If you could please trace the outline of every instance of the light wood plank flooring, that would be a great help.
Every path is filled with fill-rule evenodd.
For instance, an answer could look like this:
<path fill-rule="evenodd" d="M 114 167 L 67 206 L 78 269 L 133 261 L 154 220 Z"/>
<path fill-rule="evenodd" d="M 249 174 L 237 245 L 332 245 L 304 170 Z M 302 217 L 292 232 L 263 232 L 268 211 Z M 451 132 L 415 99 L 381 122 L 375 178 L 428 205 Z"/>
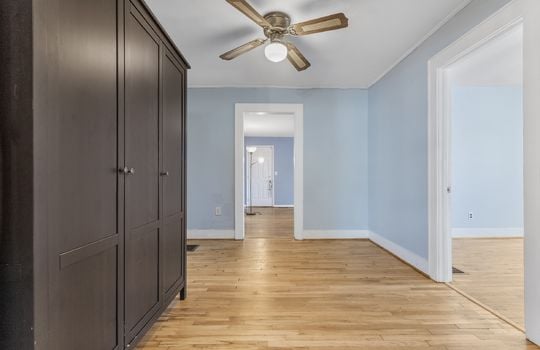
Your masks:
<path fill-rule="evenodd" d="M 503 239 L 453 239 L 453 252 L 454 266 L 466 273 L 462 274 L 454 274 L 454 280 L 452 284 L 467 294 L 524 328 L 524 277 L 523 238 L 505 238 Z"/>
<path fill-rule="evenodd" d="M 293 209 L 289 208 L 268 208 L 254 207 L 253 211 L 257 213 L 257 215 L 251 216 L 245 216 L 245 233 L 247 239 L 254 238 L 283 239 L 287 239 L 292 240 L 294 237 L 293 230 L 294 224 Z"/>
<path fill-rule="evenodd" d="M 434 283 L 367 240 L 341 241 L 292 241 L 291 219 L 283 221 L 290 231 L 287 239 L 280 234 L 281 228 L 267 227 L 273 234 L 248 232 L 246 241 L 191 241 L 201 245 L 198 250 L 188 255 L 188 300 L 174 302 L 141 342 L 138 348 L 147 350 L 216 349 L 260 350 L 265 349 L 341 350 L 354 349 L 438 349 L 442 350 L 473 349 L 537 349 L 527 342 L 523 334 L 443 284 Z M 281 220 L 254 217 L 255 220 L 268 220 L 279 227 Z"/>

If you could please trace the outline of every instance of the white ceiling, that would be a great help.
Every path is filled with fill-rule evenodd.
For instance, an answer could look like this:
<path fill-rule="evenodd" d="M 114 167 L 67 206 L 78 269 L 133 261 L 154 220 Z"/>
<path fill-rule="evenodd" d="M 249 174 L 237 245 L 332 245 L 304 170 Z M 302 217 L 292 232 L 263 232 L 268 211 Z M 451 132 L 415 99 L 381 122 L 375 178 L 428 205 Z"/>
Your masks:
<path fill-rule="evenodd" d="M 297 72 L 287 60 L 280 63 L 271 63 L 264 58 L 264 49 L 260 47 L 230 62 L 222 61 L 218 55 L 256 38 L 264 38 L 261 28 L 223 0 L 145 0 L 192 66 L 189 76 L 189 85 L 193 87 L 210 86 L 252 87 L 256 86 L 297 87 L 351 87 L 366 88 L 376 81 L 459 9 L 463 8 L 471 0 L 253 0 L 249 1 L 262 14 L 275 10 L 287 12 L 294 23 L 338 12 L 344 12 L 349 19 L 349 28 L 302 37 L 290 38 L 313 65 L 307 71 Z"/>
<path fill-rule="evenodd" d="M 519 25 L 491 40 L 455 63 L 450 68 L 450 78 L 454 86 L 515 86 L 522 85 L 523 81 L 523 25 Z"/>
<path fill-rule="evenodd" d="M 256 113 L 247 113 L 244 117 L 244 135 L 254 137 L 294 137 L 294 119 L 293 115 L 287 114 L 278 114 Z"/>

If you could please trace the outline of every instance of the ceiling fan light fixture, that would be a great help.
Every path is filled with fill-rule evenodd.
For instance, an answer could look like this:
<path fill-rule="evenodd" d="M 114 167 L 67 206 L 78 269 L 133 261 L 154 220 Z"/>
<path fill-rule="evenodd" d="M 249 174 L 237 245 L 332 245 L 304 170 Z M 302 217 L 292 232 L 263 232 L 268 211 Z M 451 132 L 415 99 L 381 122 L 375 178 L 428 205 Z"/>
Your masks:
<path fill-rule="evenodd" d="M 286 59 L 288 53 L 288 49 L 286 45 L 279 41 L 273 41 L 265 47 L 265 55 L 268 60 L 272 62 L 280 62 Z"/>

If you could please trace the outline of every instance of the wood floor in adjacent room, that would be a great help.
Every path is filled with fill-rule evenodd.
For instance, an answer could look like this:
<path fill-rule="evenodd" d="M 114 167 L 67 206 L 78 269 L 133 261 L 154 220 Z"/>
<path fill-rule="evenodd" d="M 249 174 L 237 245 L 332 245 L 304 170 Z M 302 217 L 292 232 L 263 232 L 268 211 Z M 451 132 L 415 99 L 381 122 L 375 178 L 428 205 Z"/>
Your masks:
<path fill-rule="evenodd" d="M 201 244 L 196 251 L 188 254 L 188 300 L 174 302 L 141 342 L 138 348 L 147 350 L 216 349 L 260 350 L 265 349 L 315 349 L 319 350 L 372 349 L 456 349 L 538 349 L 525 340 L 525 335 L 443 284 L 433 282 L 367 240 L 335 241 L 294 241 L 292 229 L 292 209 L 271 209 L 261 211 L 262 215 L 246 218 L 246 241 L 191 241 L 190 244 Z"/>
<path fill-rule="evenodd" d="M 523 238 L 495 238 L 493 239 L 453 239 L 453 266 L 463 271 L 463 274 L 454 274 L 454 280 L 452 284 L 467 294 L 515 323 L 524 329 L 524 271 Z"/>

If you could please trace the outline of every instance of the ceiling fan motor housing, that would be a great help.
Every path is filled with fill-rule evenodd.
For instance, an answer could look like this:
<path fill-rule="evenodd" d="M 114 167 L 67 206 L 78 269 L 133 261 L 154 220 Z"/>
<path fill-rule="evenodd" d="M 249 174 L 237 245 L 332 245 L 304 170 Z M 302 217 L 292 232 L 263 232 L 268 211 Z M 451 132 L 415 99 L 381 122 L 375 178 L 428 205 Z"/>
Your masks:
<path fill-rule="evenodd" d="M 264 29 L 264 32 L 267 37 L 271 39 L 277 39 L 288 33 L 288 30 L 291 24 L 291 20 L 289 15 L 285 13 L 277 11 L 268 13 L 263 18 L 272 26 Z"/>

